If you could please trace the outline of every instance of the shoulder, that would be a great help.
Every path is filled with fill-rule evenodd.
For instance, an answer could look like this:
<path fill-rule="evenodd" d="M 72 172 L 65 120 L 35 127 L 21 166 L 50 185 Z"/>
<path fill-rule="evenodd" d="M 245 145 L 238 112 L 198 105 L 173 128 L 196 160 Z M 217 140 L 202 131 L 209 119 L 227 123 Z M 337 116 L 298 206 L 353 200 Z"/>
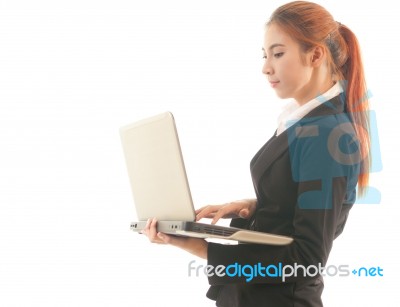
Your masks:
<path fill-rule="evenodd" d="M 355 131 L 350 116 L 345 111 L 345 104 L 342 96 L 338 95 L 314 109 L 293 125 L 289 132 L 289 142 L 292 142 L 301 139 L 307 143 L 311 143 L 315 145 L 319 144 L 318 140 L 325 140 L 333 134 L 339 134 L 343 135 L 345 134 L 355 136 Z"/>
<path fill-rule="evenodd" d="M 308 180 L 318 178 L 325 176 L 333 177 L 346 176 L 349 172 L 353 173 L 359 168 L 360 152 L 360 144 L 358 140 L 352 123 L 349 117 L 346 113 L 339 113 L 337 114 L 327 114 L 322 116 L 310 117 L 305 118 L 292 127 L 289 132 L 289 148 L 292 171 L 295 177 L 299 180 Z"/>

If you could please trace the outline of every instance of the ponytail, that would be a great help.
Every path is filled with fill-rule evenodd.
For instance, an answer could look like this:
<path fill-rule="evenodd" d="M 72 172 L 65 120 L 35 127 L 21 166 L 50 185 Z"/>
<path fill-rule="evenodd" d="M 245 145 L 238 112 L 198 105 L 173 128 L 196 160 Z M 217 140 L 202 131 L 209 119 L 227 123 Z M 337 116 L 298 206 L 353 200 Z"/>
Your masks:
<path fill-rule="evenodd" d="M 367 90 L 365 79 L 360 47 L 357 39 L 354 33 L 346 26 L 339 24 L 339 32 L 345 43 L 347 48 L 347 59 L 343 66 L 339 68 L 340 74 L 344 80 L 347 80 L 346 97 L 346 103 L 347 111 L 352 120 L 359 143 L 360 148 L 360 153 L 362 158 L 361 169 L 358 181 L 358 190 L 360 195 L 365 194 L 369 178 L 369 172 L 371 160 L 370 153 L 370 143 L 369 116 L 368 118 L 369 104 Z"/>

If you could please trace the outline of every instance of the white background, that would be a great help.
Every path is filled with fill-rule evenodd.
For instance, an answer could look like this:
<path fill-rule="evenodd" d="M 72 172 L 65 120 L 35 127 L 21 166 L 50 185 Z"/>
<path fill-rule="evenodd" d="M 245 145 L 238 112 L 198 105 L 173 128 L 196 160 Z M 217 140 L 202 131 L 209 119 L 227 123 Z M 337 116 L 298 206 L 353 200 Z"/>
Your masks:
<path fill-rule="evenodd" d="M 254 196 L 248 164 L 254 154 L 273 133 L 282 104 L 269 87 L 261 73 L 261 51 L 264 24 L 272 12 L 283 1 L 162 1 L 94 0 L 44 1 L 0 1 L 0 306 L 214 306 L 205 296 L 208 286 L 205 276 L 188 277 L 187 264 L 194 259 L 199 266 L 205 262 L 172 247 L 151 245 L 142 237 L 129 231 L 129 225 L 135 214 L 118 132 L 119 127 L 141 118 L 169 110 L 175 114 L 189 178 L 196 207 Z M 396 94 L 399 64 L 396 28 L 400 27 L 398 16 L 390 1 L 341 1 L 320 1 L 341 22 L 349 26 L 358 35 L 363 51 L 369 88 L 373 94 L 371 106 L 377 112 L 383 171 L 372 174 L 371 183 L 383 193 L 380 205 L 355 205 L 343 235 L 336 241 L 328 263 L 334 265 L 346 264 L 352 267 L 382 267 L 385 277 L 326 277 L 323 297 L 326 306 L 379 306 L 384 297 L 394 302 L 398 272 L 398 155 L 395 147 L 397 143 L 399 106 Z"/>

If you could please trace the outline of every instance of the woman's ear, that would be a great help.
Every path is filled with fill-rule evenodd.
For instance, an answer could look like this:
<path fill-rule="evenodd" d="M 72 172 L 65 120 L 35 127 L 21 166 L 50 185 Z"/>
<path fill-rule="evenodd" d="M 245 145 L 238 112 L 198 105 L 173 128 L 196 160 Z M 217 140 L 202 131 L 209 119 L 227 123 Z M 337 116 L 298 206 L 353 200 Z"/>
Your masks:
<path fill-rule="evenodd" d="M 326 51 L 324 50 L 326 49 L 321 46 L 316 46 L 311 50 L 310 54 L 311 60 L 310 58 L 310 63 L 312 67 L 319 67 L 323 62 L 325 58 Z"/>

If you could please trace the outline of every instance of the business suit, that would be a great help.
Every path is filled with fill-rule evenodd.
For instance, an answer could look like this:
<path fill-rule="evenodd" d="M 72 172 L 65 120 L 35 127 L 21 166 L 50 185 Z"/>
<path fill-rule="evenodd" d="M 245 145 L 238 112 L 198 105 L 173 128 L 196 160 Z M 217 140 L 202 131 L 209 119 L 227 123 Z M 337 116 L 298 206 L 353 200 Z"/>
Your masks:
<path fill-rule="evenodd" d="M 294 242 L 286 246 L 280 246 L 249 244 L 227 245 L 208 243 L 208 264 L 214 266 L 238 263 L 243 265 L 272 264 L 292 265 L 297 264 L 307 267 L 318 264 L 325 266 L 334 240 L 343 230 L 349 212 L 355 200 L 355 191 L 360 168 L 359 157 L 354 149 L 353 131 L 346 130 L 347 141 L 341 143 L 338 153 L 332 152 L 332 146 L 327 146 L 327 139 L 331 140 L 332 131 L 341 130 L 345 123 L 350 121 L 345 109 L 342 97 L 339 95 L 319 106 L 310 112 L 300 121 L 278 136 L 274 135 L 255 155 L 250 164 L 251 173 L 257 199 L 256 211 L 249 220 L 233 219 L 230 226 L 290 236 L 294 238 Z M 322 306 L 321 296 L 323 288 L 322 276 L 290 276 L 283 282 L 281 278 L 274 276 L 256 276 L 249 281 L 243 276 L 219 276 L 215 274 L 209 277 L 210 288 L 206 295 L 211 299 L 216 300 L 216 306 L 233 306 L 312 307 Z M 346 151 L 352 154 L 344 155 L 348 161 L 337 162 L 326 159 Z"/>

